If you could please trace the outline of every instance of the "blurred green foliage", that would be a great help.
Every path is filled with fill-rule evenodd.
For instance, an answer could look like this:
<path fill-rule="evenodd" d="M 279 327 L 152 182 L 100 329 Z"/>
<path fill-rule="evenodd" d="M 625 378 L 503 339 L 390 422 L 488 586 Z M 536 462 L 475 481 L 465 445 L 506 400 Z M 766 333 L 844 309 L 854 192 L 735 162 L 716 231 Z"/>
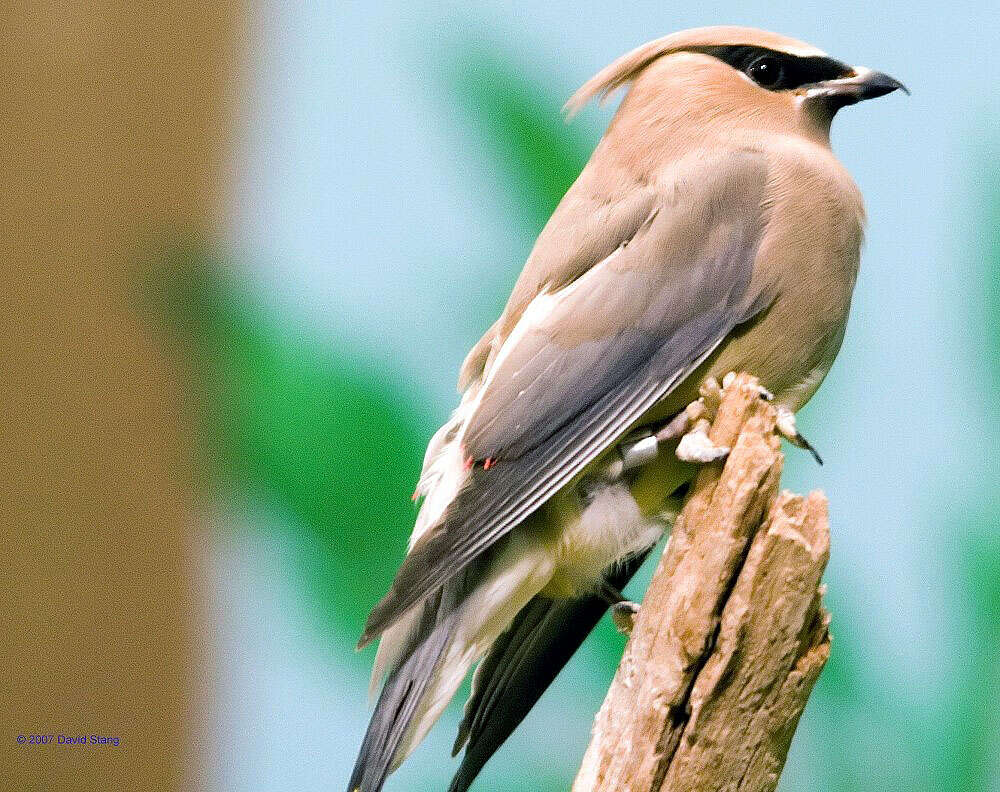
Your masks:
<path fill-rule="evenodd" d="M 1000 537 L 996 533 L 1000 518 L 1000 509 L 988 509 L 955 528 L 965 536 L 965 552 L 958 570 L 964 583 L 965 611 L 968 615 L 968 655 L 957 666 L 954 698 L 951 709 L 941 721 L 949 727 L 945 732 L 944 754 L 936 773 L 938 780 L 949 788 L 968 790 L 987 790 L 996 769 L 996 757 L 1000 734 L 1000 594 Z"/>
<path fill-rule="evenodd" d="M 956 690 L 951 709 L 942 722 L 949 725 L 942 764 L 937 769 L 937 780 L 953 789 L 986 790 L 996 783 L 1000 745 L 1000 531 L 1000 468 L 992 454 L 973 461 L 969 474 L 977 483 L 983 502 L 959 508 L 959 519 L 948 520 L 948 526 L 959 539 L 960 554 L 955 570 L 962 583 L 963 613 L 967 615 L 967 654 L 957 666 Z M 982 333 L 975 331 L 983 357 L 977 369 L 990 375 L 986 381 L 985 422 L 994 449 L 1000 444 L 1000 415 L 996 414 L 1000 391 L 1000 172 L 983 170 L 993 176 L 981 204 L 986 210 L 976 226 L 984 232 L 980 241 L 972 240 L 970 248 L 979 259 L 985 311 Z"/>
<path fill-rule="evenodd" d="M 431 420 L 417 411 L 421 394 L 391 372 L 377 371 L 296 331 L 287 319 L 275 319 L 246 286 L 230 279 L 226 265 L 204 249 L 191 246 L 173 250 L 157 270 L 170 276 L 148 284 L 146 293 L 183 347 L 197 390 L 204 451 L 217 484 L 234 498 L 260 498 L 282 510 L 289 529 L 308 533 L 307 551 L 301 554 L 304 576 L 322 619 L 339 641 L 356 639 L 370 608 L 389 586 L 412 526 L 415 511 L 411 498 Z"/>
<path fill-rule="evenodd" d="M 448 96 L 457 100 L 450 109 L 460 111 L 469 131 L 484 143 L 494 160 L 484 164 L 498 175 L 497 181 L 516 198 L 521 215 L 516 218 L 535 235 L 540 231 L 562 197 L 583 169 L 600 133 L 577 123 L 568 125 L 559 111 L 560 99 L 542 88 L 545 82 L 523 72 L 495 46 L 464 48 L 458 45 L 457 53 L 445 64 L 442 75 L 448 82 Z"/>

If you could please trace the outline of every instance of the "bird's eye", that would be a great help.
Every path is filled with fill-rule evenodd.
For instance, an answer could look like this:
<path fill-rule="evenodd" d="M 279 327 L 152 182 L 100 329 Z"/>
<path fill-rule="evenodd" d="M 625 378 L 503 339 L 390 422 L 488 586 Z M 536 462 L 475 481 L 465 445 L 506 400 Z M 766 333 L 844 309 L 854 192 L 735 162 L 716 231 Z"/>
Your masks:
<path fill-rule="evenodd" d="M 778 58 L 770 55 L 764 55 L 753 61 L 746 70 L 746 74 L 758 84 L 766 88 L 770 88 L 775 86 L 781 81 L 783 70 L 782 65 Z"/>

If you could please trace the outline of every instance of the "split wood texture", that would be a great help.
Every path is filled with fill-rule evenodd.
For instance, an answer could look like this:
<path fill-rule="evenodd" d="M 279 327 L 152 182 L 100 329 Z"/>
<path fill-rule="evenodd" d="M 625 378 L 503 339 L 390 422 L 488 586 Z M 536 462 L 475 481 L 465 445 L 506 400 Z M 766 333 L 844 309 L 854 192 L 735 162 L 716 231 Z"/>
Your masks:
<path fill-rule="evenodd" d="M 776 410 L 761 397 L 756 379 L 740 373 L 720 392 L 716 383 L 701 389 L 704 402 L 718 406 L 708 437 L 716 444 L 733 448 L 726 461 L 707 465 L 699 472 L 639 612 L 621 663 L 599 715 L 572 792 L 762 792 L 776 788 L 796 726 L 830 650 L 829 616 L 821 604 L 821 577 L 830 552 L 826 497 L 815 491 L 805 498 L 778 490 L 783 458 L 776 429 Z"/>

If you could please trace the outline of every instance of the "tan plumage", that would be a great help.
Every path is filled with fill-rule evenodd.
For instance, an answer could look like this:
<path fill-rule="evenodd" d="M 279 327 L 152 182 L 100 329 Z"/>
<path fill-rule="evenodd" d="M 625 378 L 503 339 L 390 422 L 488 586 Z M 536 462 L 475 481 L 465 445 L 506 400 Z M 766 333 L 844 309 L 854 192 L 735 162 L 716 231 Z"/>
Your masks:
<path fill-rule="evenodd" d="M 838 107 L 902 87 L 886 75 L 846 66 L 804 43 L 762 31 L 722 26 L 686 31 L 652 42 L 624 56 L 587 82 L 566 106 L 574 112 L 590 99 L 631 83 L 631 88 L 589 162 L 540 235 L 501 317 L 467 355 L 460 374 L 461 406 L 431 442 L 418 490 L 425 498 L 406 559 L 389 594 L 373 611 L 361 642 L 382 635 L 372 684 L 389 672 L 349 788 L 375 792 L 432 725 L 474 662 L 490 651 L 479 670 L 456 749 L 467 741 L 465 758 L 451 789 L 462 792 L 604 612 L 599 590 L 620 587 L 662 532 L 678 490 L 694 472 L 668 449 L 635 471 L 623 472 L 617 442 L 639 428 L 661 424 L 694 399 L 701 380 L 736 370 L 751 371 L 793 412 L 806 403 L 826 375 L 841 343 L 858 265 L 864 218 L 860 192 L 829 149 L 829 125 Z"/>

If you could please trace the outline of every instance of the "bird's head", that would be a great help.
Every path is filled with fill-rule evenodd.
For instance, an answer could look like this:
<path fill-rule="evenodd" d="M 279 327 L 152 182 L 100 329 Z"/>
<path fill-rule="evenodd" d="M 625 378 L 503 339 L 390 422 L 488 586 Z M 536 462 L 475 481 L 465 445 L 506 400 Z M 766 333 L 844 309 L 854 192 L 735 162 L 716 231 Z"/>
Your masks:
<path fill-rule="evenodd" d="M 814 138 L 827 139 L 831 120 L 840 108 L 906 88 L 902 83 L 884 73 L 842 62 L 806 43 L 758 29 L 728 26 L 684 30 L 646 44 L 619 58 L 583 85 L 565 106 L 571 115 L 596 96 L 603 98 L 630 82 L 633 86 L 620 112 L 648 133 L 693 131 L 709 134 L 715 129 L 726 131 L 734 126 L 753 127 L 771 131 L 797 131 Z"/>

